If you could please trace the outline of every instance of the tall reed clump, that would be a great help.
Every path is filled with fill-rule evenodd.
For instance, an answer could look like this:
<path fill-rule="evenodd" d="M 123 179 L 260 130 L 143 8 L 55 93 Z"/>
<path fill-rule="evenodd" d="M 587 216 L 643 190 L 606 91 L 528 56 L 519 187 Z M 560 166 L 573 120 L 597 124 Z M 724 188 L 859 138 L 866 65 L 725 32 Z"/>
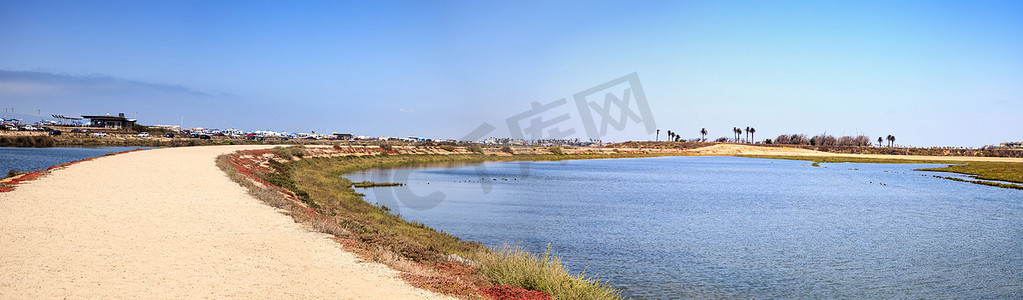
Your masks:
<path fill-rule="evenodd" d="M 278 155 L 282 158 L 290 161 L 293 157 L 297 157 L 301 158 L 308 154 L 304 146 L 299 145 L 295 146 L 282 147 L 280 146 L 272 148 L 270 151 Z"/>
<path fill-rule="evenodd" d="M 620 293 L 612 288 L 603 284 L 596 277 L 589 277 L 584 273 L 573 275 L 563 268 L 560 255 L 552 253 L 549 244 L 547 250 L 539 255 L 531 253 L 519 247 L 511 247 L 505 246 L 495 251 L 478 251 L 473 258 L 479 265 L 480 273 L 488 277 L 493 285 L 517 286 L 530 290 L 542 291 L 552 296 L 553 299 L 621 299 Z"/>

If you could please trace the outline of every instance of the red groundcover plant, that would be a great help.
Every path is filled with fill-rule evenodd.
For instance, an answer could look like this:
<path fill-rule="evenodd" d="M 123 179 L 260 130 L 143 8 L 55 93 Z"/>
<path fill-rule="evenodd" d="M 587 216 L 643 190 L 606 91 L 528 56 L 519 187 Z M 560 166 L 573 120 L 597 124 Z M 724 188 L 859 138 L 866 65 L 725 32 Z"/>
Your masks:
<path fill-rule="evenodd" d="M 542 291 L 528 290 L 520 287 L 504 286 L 493 286 L 489 288 L 479 290 L 479 293 L 485 295 L 490 299 L 499 300 L 551 300 L 551 297 Z"/>

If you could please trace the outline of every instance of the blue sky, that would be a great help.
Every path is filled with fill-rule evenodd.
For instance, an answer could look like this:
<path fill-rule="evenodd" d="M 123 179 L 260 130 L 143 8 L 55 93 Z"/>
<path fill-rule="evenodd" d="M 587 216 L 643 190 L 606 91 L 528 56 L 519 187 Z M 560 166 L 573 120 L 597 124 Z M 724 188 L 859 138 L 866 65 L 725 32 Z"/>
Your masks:
<path fill-rule="evenodd" d="M 1023 138 L 1023 1 L 890 1 L 810 2 L 788 1 L 752 3 L 745 1 L 500 2 L 494 1 L 323 2 L 189 1 L 0 1 L 0 106 L 23 112 L 66 115 L 135 112 L 143 123 L 193 126 L 397 136 L 462 137 L 485 122 L 498 128 L 487 136 L 510 136 L 505 120 L 530 109 L 531 102 L 548 103 L 579 92 L 633 72 L 637 73 L 657 127 L 697 138 L 700 128 L 708 128 L 709 137 L 731 136 L 731 127 L 756 127 L 758 139 L 788 133 L 883 136 L 894 134 L 900 144 L 919 145 L 979 146 Z M 641 124 L 629 123 L 621 130 L 610 129 L 604 140 L 653 140 Z M 558 108 L 572 118 L 561 129 L 574 128 L 578 137 L 585 138 L 577 108 L 571 105 Z"/>

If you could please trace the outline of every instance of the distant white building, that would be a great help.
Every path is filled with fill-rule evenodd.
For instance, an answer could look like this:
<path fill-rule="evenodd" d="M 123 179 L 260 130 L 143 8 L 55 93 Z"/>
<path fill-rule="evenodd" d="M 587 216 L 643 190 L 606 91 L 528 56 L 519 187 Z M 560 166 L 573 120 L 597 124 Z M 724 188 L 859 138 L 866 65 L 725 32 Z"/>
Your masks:
<path fill-rule="evenodd" d="M 225 135 L 235 137 L 243 136 L 245 134 L 242 130 L 236 129 L 226 129 L 222 131 Z"/>

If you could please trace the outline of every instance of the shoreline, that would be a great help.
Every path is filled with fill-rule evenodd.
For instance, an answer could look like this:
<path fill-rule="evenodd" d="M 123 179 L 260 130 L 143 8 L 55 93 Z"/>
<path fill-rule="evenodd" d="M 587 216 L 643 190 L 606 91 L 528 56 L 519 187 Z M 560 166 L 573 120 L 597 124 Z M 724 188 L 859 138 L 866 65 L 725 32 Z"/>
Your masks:
<path fill-rule="evenodd" d="M 387 149 L 373 146 L 353 148 L 349 147 L 308 147 L 301 157 L 293 157 L 289 153 L 277 168 L 264 168 L 251 174 L 264 173 L 257 178 L 269 179 L 268 185 L 284 187 L 292 193 L 286 197 L 296 206 L 312 211 L 328 207 L 328 211 L 321 211 L 325 215 L 337 216 L 337 211 L 330 211 L 331 202 L 321 202 L 342 195 L 341 199 L 348 197 L 367 206 L 355 210 L 371 209 L 382 215 L 388 215 L 389 208 L 367 204 L 359 194 L 350 188 L 352 184 L 342 175 L 358 170 L 438 163 L 481 163 L 495 161 L 547 160 L 623 158 L 674 156 L 747 156 L 732 152 L 721 153 L 722 150 L 749 153 L 757 149 L 742 145 L 718 145 L 710 147 L 688 150 L 674 150 L 654 152 L 644 149 L 628 154 L 618 153 L 616 149 L 592 149 L 578 148 L 560 149 L 557 153 L 566 152 L 568 155 L 553 155 L 554 150 L 537 147 L 516 147 L 513 154 L 500 155 L 495 149 L 483 149 L 481 153 L 474 154 L 459 148 L 454 151 L 437 151 L 428 147 L 395 147 Z M 372 248 L 359 243 L 359 237 L 349 232 L 339 234 L 357 249 Z M 805 152 L 811 154 L 792 158 L 806 160 L 835 158 L 831 153 Z M 791 149 L 773 147 L 767 149 L 773 154 L 791 154 Z M 899 156 L 899 163 L 911 162 L 914 157 Z M 283 176 L 266 176 L 267 172 L 284 172 Z M 444 287 L 426 285 L 425 288 L 444 291 Z M 359 220 L 359 216 L 348 216 L 344 222 Z M 421 224 L 412 223 L 412 227 L 426 227 Z M 323 189 L 322 186 L 337 186 L 331 189 Z M 420 262 L 421 258 L 413 258 L 411 262 Z M 846 157 L 856 157 L 865 155 L 842 155 Z M 403 266 L 396 264 L 395 268 L 401 270 Z M 466 157 L 449 157 L 459 155 L 470 155 Z M 743 147 L 738 149 L 729 149 L 735 146 Z M 934 163 L 939 161 L 935 159 L 927 162 Z M 339 180 L 347 183 L 338 185 Z M 371 159 L 365 162 L 355 160 Z M 267 157 L 265 153 L 258 156 Z"/>
<path fill-rule="evenodd" d="M 397 265 L 368 267 L 362 265 L 387 253 L 359 238 L 330 238 L 316 231 L 332 230 L 350 235 L 356 223 L 336 224 L 341 226 L 296 225 L 296 219 L 258 201 L 260 190 L 251 191 L 233 181 L 215 163 L 216 156 L 255 150 L 263 159 L 273 146 L 233 146 L 160 148 L 89 159 L 40 172 L 33 181 L 23 180 L 15 191 L 0 194 L 0 249 L 6 249 L 0 261 L 3 273 L 26 275 L 0 279 L 0 296 L 73 297 L 86 295 L 117 297 L 143 294 L 131 287 L 146 286 L 145 295 L 188 296 L 180 291 L 196 290 L 214 297 L 272 295 L 295 297 L 325 297 L 343 290 L 367 297 L 388 297 L 379 293 L 395 289 L 424 298 L 445 298 L 435 293 L 491 295 L 489 288 L 499 291 L 508 286 L 529 286 L 523 290 L 536 290 L 538 286 L 501 282 L 459 290 L 443 290 L 452 287 L 468 287 L 463 284 L 488 271 L 472 265 L 485 257 L 462 251 L 463 255 L 431 258 L 432 265 L 394 258 Z M 605 149 L 561 148 L 567 155 L 556 155 L 552 149 L 540 147 L 516 149 L 514 155 L 495 148 L 480 149 L 481 154 L 464 148 L 448 151 L 435 147 L 394 146 L 389 151 L 377 146 L 305 146 L 312 155 L 290 153 L 287 160 L 301 165 L 309 158 L 325 160 L 386 159 L 387 164 L 365 165 L 358 169 L 403 165 L 417 158 L 472 161 L 553 160 L 673 156 L 743 156 L 753 153 L 749 148 L 730 149 L 723 146 L 685 150 L 655 151 L 648 149 Z M 316 211 L 310 200 L 331 192 L 298 189 L 301 194 L 286 190 L 294 206 Z M 324 272 L 311 278 L 276 265 L 278 260 Z M 344 283 L 319 281 L 339 272 L 369 272 L 364 275 L 343 279 Z M 503 255 L 523 255 L 527 258 L 510 267 L 523 268 L 540 260 L 543 255 L 491 252 Z M 272 170 L 274 164 L 250 154 L 250 169 Z M 982 162 L 1005 164 L 987 157 L 968 160 L 942 156 L 942 160 L 963 164 Z M 795 159 L 812 160 L 834 159 L 830 152 L 810 155 L 794 155 Z M 351 281 L 366 277 L 390 287 L 383 289 Z M 251 185 L 267 188 L 273 180 L 247 178 Z M 269 275 L 292 278 L 287 285 L 265 276 Z M 562 270 L 558 280 L 581 280 Z M 309 187 L 315 177 L 307 177 L 294 185 Z M 318 247 L 278 249 L 289 243 Z M 403 270 L 425 267 L 433 270 L 402 274 Z M 421 224 L 408 224 L 409 228 L 429 228 Z M 912 161 L 913 157 L 896 156 L 903 162 Z M 599 283 L 598 279 L 583 277 L 582 281 Z M 769 154 L 790 154 L 774 148 Z M 860 157 L 864 159 L 894 159 L 890 157 Z M 345 271 L 326 271 L 330 268 L 350 268 Z M 352 285 L 365 287 L 353 291 Z M 383 208 L 367 204 L 385 213 Z M 192 253 L 185 257 L 174 253 Z"/>

